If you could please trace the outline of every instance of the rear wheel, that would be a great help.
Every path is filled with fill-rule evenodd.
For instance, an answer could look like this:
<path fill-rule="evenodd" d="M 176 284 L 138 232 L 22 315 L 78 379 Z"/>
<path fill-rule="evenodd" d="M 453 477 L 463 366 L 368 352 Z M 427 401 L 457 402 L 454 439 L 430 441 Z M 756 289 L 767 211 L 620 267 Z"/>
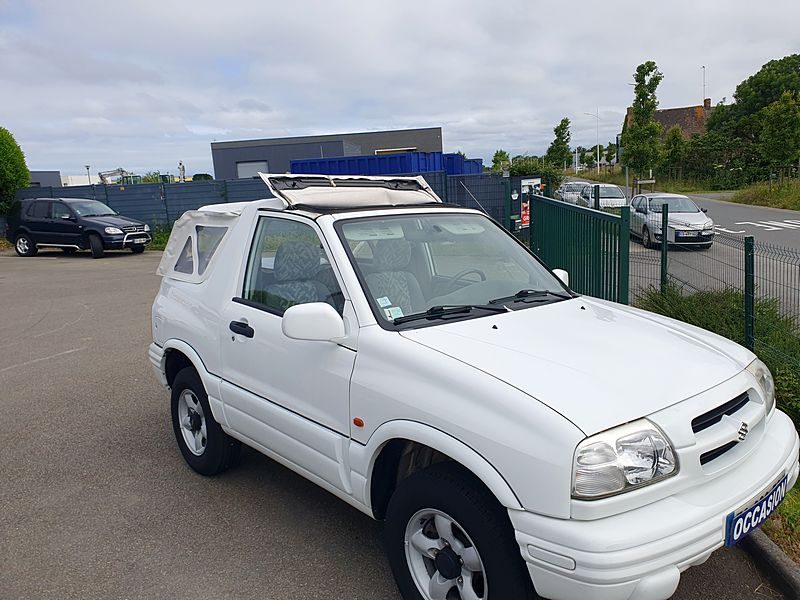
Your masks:
<path fill-rule="evenodd" d="M 89 243 L 93 259 L 94 258 L 102 258 L 104 255 L 104 249 L 102 240 L 99 235 L 95 234 L 89 234 Z"/>
<path fill-rule="evenodd" d="M 144 252 L 146 246 L 142 245 L 135 245 L 131 247 L 131 250 L 134 254 L 138 254 Z"/>
<path fill-rule="evenodd" d="M 227 435 L 213 417 L 205 389 L 199 376 L 193 368 L 188 367 L 181 370 L 176 376 L 171 387 L 171 407 L 173 430 L 182 455 L 191 468 L 201 474 L 209 476 L 221 473 L 234 463 L 240 452 L 240 442 Z"/>
<path fill-rule="evenodd" d="M 402 481 L 390 500 L 386 517 L 385 536 L 390 564 L 403 598 L 410 600 L 490 600 L 503 599 L 528 600 L 537 598 L 519 550 L 506 511 L 473 475 L 455 463 L 446 462 L 437 464 L 417 473 Z"/>
<path fill-rule="evenodd" d="M 34 256 L 37 254 L 38 250 L 32 238 L 26 233 L 22 233 L 17 236 L 15 242 L 15 250 L 18 255 L 25 257 Z"/>

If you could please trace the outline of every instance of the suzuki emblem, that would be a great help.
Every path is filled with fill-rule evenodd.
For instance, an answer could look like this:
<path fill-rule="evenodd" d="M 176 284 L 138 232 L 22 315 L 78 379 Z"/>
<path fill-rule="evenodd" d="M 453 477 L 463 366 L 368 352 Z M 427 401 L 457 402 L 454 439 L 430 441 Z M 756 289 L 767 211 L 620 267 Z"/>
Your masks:
<path fill-rule="evenodd" d="M 743 442 L 746 438 L 748 434 L 749 430 L 747 423 L 743 422 L 742 423 L 738 431 L 738 436 L 739 442 Z"/>

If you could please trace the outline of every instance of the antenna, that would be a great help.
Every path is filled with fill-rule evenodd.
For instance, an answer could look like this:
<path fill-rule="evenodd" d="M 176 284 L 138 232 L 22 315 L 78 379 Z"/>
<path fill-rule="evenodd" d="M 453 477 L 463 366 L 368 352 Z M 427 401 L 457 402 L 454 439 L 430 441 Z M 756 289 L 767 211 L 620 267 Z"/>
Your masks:
<path fill-rule="evenodd" d="M 706 92 L 706 69 L 705 65 L 702 66 L 703 86 L 703 94 L 702 98 L 703 104 L 705 104 Z"/>

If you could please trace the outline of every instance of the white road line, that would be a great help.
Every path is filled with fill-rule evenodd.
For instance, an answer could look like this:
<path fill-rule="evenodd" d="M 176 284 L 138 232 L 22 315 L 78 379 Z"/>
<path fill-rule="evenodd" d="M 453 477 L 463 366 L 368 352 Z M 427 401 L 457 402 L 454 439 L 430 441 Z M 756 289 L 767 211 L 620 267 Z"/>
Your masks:
<path fill-rule="evenodd" d="M 34 364 L 63 356 L 82 351 L 87 349 L 87 347 L 78 348 L 65 351 L 48 356 L 35 359 L 21 363 L 13 365 L 0 369 L 0 374 L 13 369 Z"/>

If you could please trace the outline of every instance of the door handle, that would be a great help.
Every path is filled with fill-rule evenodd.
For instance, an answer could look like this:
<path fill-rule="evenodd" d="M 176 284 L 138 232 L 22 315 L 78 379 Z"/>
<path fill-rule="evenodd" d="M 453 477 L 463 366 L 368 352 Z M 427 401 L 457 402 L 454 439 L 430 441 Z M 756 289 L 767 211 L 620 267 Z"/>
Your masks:
<path fill-rule="evenodd" d="M 236 321 L 232 321 L 229 325 L 230 330 L 235 333 L 243 336 L 249 338 L 253 338 L 255 333 L 253 328 L 244 322 Z"/>

